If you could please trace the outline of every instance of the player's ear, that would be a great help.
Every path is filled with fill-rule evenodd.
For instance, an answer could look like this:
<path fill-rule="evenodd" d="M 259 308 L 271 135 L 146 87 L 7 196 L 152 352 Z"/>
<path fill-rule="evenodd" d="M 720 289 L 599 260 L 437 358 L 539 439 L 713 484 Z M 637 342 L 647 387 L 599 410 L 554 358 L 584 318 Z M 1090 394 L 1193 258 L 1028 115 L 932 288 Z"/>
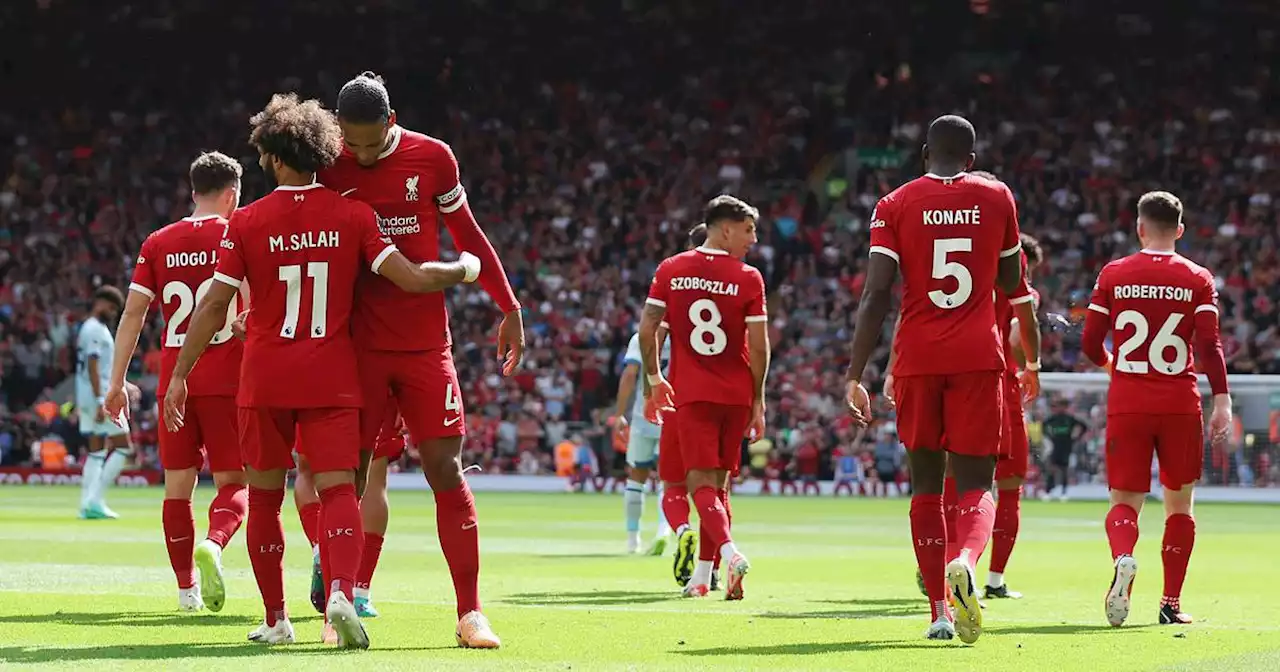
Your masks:
<path fill-rule="evenodd" d="M 396 113 L 394 109 L 390 110 L 386 124 L 386 128 L 389 129 L 397 124 L 397 119 Z"/>
<path fill-rule="evenodd" d="M 976 160 L 976 153 L 970 153 L 967 160 L 965 168 L 966 171 L 971 170 Z"/>
<path fill-rule="evenodd" d="M 1175 240 L 1180 239 L 1183 235 L 1185 230 L 1185 226 L 1183 223 L 1179 222 L 1178 226 L 1176 231 Z"/>
<path fill-rule="evenodd" d="M 929 149 L 927 143 L 922 145 L 921 153 L 922 167 L 923 172 L 928 172 L 928 167 Z"/>

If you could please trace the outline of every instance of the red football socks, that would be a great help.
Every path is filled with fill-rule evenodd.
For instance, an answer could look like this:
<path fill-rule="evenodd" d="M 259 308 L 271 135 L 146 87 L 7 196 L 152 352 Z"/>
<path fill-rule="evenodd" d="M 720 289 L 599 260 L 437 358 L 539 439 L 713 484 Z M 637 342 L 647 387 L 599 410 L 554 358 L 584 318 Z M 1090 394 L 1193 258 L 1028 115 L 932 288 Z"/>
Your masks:
<path fill-rule="evenodd" d="M 283 573 L 284 535 L 281 511 L 285 490 L 264 490 L 248 487 L 248 504 L 249 512 L 246 528 L 246 540 L 249 556 L 264 604 L 267 625 L 271 626 L 285 614 L 284 581 Z"/>
<path fill-rule="evenodd" d="M 931 619 L 935 620 L 948 614 L 946 603 L 946 590 L 944 577 L 946 562 L 946 533 L 941 495 L 916 494 L 912 496 L 910 511 L 910 524 L 918 566 L 921 572 L 931 605 Z"/>
<path fill-rule="evenodd" d="M 1134 508 L 1125 504 L 1117 504 L 1110 509 L 1106 517 L 1106 531 L 1113 560 L 1123 555 L 1132 555 L 1139 537 L 1138 514 Z"/>
<path fill-rule="evenodd" d="M 995 519 L 992 535 L 992 555 L 989 568 L 990 572 L 1003 574 L 1016 542 L 1020 524 L 1020 498 L 1022 491 L 1020 487 L 1014 489 L 1000 490 L 996 504 Z"/>
<path fill-rule="evenodd" d="M 727 513 L 718 491 L 711 487 L 705 486 L 697 489 L 693 494 L 694 503 L 698 510 L 700 519 L 699 560 L 712 561 L 723 544 L 731 541 L 729 521 Z"/>
<path fill-rule="evenodd" d="M 215 497 L 209 506 L 208 515 L 209 524 L 207 538 L 220 546 L 224 548 L 240 527 L 247 513 L 248 505 L 248 492 L 246 487 L 242 485 L 226 485 L 219 489 Z"/>
<path fill-rule="evenodd" d="M 301 525 L 313 549 L 319 542 L 319 529 L 320 513 L 321 507 L 319 502 L 313 502 L 298 509 L 298 513 Z"/>
<path fill-rule="evenodd" d="M 689 525 L 690 517 L 690 508 L 688 500 L 688 492 L 686 486 L 666 484 L 661 504 L 664 516 L 673 530 L 678 530 L 683 526 Z"/>
<path fill-rule="evenodd" d="M 976 566 L 980 557 L 991 539 L 995 518 L 995 503 L 991 493 L 985 490 L 971 490 L 961 494 L 956 524 L 960 554 L 968 550 L 968 557 L 971 567 Z"/>
<path fill-rule="evenodd" d="M 454 490 L 435 492 L 437 530 L 441 548 L 452 577 L 457 601 L 457 613 L 459 618 L 471 611 L 479 611 L 481 607 L 478 591 L 478 579 L 480 568 L 478 523 L 473 494 L 465 480 Z"/>
<path fill-rule="evenodd" d="M 355 578 L 360 566 L 364 537 L 358 501 L 354 484 L 348 483 L 330 487 L 320 493 L 321 501 L 321 533 L 326 543 L 321 553 L 328 556 L 329 573 L 326 578 L 330 585 L 329 594 L 340 591 L 350 600 L 354 599 L 353 591 Z"/>
<path fill-rule="evenodd" d="M 191 501 L 186 499 L 164 499 L 162 507 L 162 525 L 169 557 L 179 588 L 184 589 L 191 588 L 194 584 L 193 554 L 195 529 Z"/>
<path fill-rule="evenodd" d="M 948 561 L 959 556 L 959 533 L 956 525 L 959 505 L 959 494 L 955 478 L 949 476 L 944 479 L 944 488 L 942 498 L 946 536 L 946 557 Z"/>
<path fill-rule="evenodd" d="M 364 547 L 359 571 L 356 577 L 355 588 L 368 590 L 377 565 L 384 540 L 384 536 L 379 534 L 367 532 L 364 535 Z"/>
<path fill-rule="evenodd" d="M 1186 575 L 1195 540 L 1195 522 L 1192 516 L 1185 514 L 1175 514 L 1167 517 L 1163 540 L 1162 557 L 1164 573 L 1164 601 L 1178 609 L 1181 591 Z"/>

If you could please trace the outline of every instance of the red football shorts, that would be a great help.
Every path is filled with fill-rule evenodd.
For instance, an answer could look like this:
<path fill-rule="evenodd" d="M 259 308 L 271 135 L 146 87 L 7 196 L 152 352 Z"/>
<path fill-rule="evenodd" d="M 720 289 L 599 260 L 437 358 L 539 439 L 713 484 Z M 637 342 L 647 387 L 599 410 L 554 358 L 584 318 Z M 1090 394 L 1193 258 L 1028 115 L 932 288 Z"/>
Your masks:
<path fill-rule="evenodd" d="M 687 474 L 681 452 L 681 448 L 677 422 L 677 411 L 668 411 L 663 413 L 663 424 L 659 441 L 658 468 L 659 477 L 663 482 L 685 483 Z"/>
<path fill-rule="evenodd" d="M 1153 454 L 1158 457 L 1160 482 L 1164 487 L 1176 490 L 1199 480 L 1202 474 L 1204 437 L 1202 415 L 1198 414 L 1166 414 L 1162 415 L 1130 414 L 1108 415 L 1106 431 L 1106 465 L 1108 484 L 1111 489 L 1133 492 L 1149 492 Z"/>
<path fill-rule="evenodd" d="M 393 461 L 398 459 L 403 454 L 406 444 L 406 439 L 404 435 L 404 422 L 399 412 L 398 403 L 392 397 L 386 404 L 373 455 L 374 459 L 387 459 Z"/>
<path fill-rule="evenodd" d="M 956 374 L 905 376 L 894 379 L 899 435 L 907 449 L 946 450 L 956 454 L 979 457 L 996 456 L 1000 452 L 1004 410 L 1003 393 L 1003 371 L 977 371 Z"/>
<path fill-rule="evenodd" d="M 356 408 L 325 408 L 303 409 L 239 408 L 240 436 L 247 464 L 257 471 L 293 468 L 292 452 L 296 446 L 299 454 L 306 458 L 313 473 L 356 469 L 359 465 L 360 410 Z"/>
<path fill-rule="evenodd" d="M 996 464 L 995 481 L 1014 477 L 1025 478 L 1028 470 L 1029 462 L 1029 441 L 1027 436 L 1022 406 L 1022 390 L 1017 374 L 1007 371 L 1005 375 L 1004 402 L 1004 429 L 1001 437 L 1002 447 Z"/>
<path fill-rule="evenodd" d="M 460 388 L 450 348 L 426 351 L 392 351 L 358 350 L 358 361 L 365 407 L 362 415 L 361 446 L 375 446 L 384 421 L 388 389 L 398 403 L 400 415 L 415 441 L 420 441 L 465 435 L 465 419 Z"/>
<path fill-rule="evenodd" d="M 158 439 L 161 466 L 166 470 L 201 469 L 206 454 L 211 472 L 242 471 L 244 463 L 239 433 L 236 401 L 234 396 L 200 396 L 188 398 L 184 417 L 185 425 L 174 434 L 161 427 Z"/>
<path fill-rule="evenodd" d="M 718 404 L 710 402 L 692 402 L 680 406 L 677 430 L 683 467 L 688 470 L 718 470 L 736 471 L 740 465 L 742 441 L 751 421 L 751 407 L 747 406 Z M 667 433 L 664 427 L 664 440 Z"/>

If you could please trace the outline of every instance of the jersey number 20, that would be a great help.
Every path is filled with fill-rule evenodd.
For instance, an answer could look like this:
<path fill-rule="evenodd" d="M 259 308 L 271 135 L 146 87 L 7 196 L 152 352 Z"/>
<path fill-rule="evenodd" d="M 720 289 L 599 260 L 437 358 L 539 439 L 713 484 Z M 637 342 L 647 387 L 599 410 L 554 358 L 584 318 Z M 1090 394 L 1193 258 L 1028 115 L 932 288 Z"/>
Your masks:
<path fill-rule="evenodd" d="M 162 290 L 162 301 L 167 304 L 176 297 L 178 304 L 166 326 L 165 347 L 180 348 L 185 340 L 185 333 L 178 333 L 178 329 L 187 321 L 197 304 L 203 299 L 210 289 L 214 281 L 212 277 L 203 281 L 194 292 L 187 284 L 176 280 L 166 283 Z M 239 292 L 233 295 L 228 308 L 226 320 L 222 328 L 213 335 L 210 345 L 217 345 L 228 341 L 232 336 L 232 324 L 239 311 Z"/>

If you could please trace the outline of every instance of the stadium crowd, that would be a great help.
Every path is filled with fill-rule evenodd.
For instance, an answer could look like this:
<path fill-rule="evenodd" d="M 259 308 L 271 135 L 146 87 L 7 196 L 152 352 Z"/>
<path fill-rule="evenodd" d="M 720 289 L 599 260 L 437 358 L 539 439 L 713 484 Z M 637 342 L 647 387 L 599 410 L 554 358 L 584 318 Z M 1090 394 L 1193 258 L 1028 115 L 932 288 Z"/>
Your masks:
<path fill-rule="evenodd" d="M 745 197 L 764 213 L 760 242 L 749 258 L 767 279 L 773 346 L 768 439 L 753 451 L 755 466 L 828 475 L 833 452 L 866 451 L 870 474 L 900 467 L 891 417 L 861 435 L 847 422 L 841 402 L 843 366 L 867 256 L 867 224 L 877 198 L 919 172 L 922 130 L 932 116 L 955 108 L 979 127 L 979 165 L 1007 181 L 1017 197 L 1022 228 L 1042 240 L 1047 262 L 1033 281 L 1044 297 L 1041 311 L 1080 320 L 1100 265 L 1133 249 L 1134 202 L 1144 190 L 1159 187 L 1178 193 L 1190 213 L 1182 252 L 1218 272 L 1225 348 L 1232 373 L 1280 373 L 1278 234 L 1280 230 L 1280 131 L 1274 73 L 1276 9 L 1188 3 L 1218 16 L 1213 22 L 1190 22 L 1192 7 L 1164 6 L 1158 14 L 1117 14 L 1092 1 L 1007 6 L 993 0 L 938 8 L 936 3 L 747 2 L 658 8 L 656 3 L 526 3 L 497 12 L 481 2 L 407 11 L 397 0 L 291 3 L 286 24 L 229 15 L 207 0 L 174 0 L 166 12 L 129 5 L 42 1 L 0 6 L 0 21 L 32 26 L 0 50 L 5 90 L 26 92 L 0 109 L 0 453 L 5 463 L 30 461 L 26 448 L 49 434 L 77 447 L 64 381 L 75 368 L 74 333 L 95 285 L 127 286 L 137 248 L 147 233 L 190 212 L 185 167 L 200 149 L 221 149 L 246 164 L 246 202 L 265 189 L 248 145 L 246 119 L 274 90 L 295 89 L 331 104 L 341 81 L 366 68 L 384 74 L 402 123 L 447 140 L 458 156 L 477 216 L 498 248 L 525 310 L 529 355 L 515 382 L 504 383 L 490 354 L 497 313 L 478 289 L 451 293 L 451 323 L 468 412 L 468 457 L 490 471 L 533 473 L 555 470 L 555 455 L 590 445 L 603 466 L 615 460 L 606 429 L 623 354 L 656 262 L 679 248 L 703 201 L 722 190 Z M 147 393 L 135 417 L 135 441 L 155 446 L 154 400 L 160 328 L 158 317 L 143 336 L 133 375 Z M 1043 361 L 1049 371 L 1088 370 L 1070 329 L 1046 330 Z M 211 36 L 211 48 L 195 50 L 175 41 L 175 21 Z M 1075 410 L 1097 427 L 1101 416 L 1083 400 Z M 771 35 L 805 34 L 780 45 Z"/>

